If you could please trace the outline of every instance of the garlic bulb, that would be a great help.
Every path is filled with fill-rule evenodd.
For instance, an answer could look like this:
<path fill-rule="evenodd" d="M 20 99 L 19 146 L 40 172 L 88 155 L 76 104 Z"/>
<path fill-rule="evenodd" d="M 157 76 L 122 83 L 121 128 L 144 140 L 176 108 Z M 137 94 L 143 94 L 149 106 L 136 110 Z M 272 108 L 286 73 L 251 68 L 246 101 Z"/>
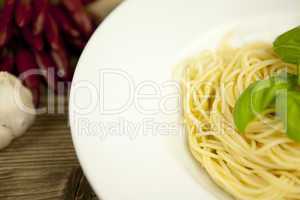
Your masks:
<path fill-rule="evenodd" d="M 14 76 L 6 72 L 0 72 L 0 149 L 2 149 L 9 145 L 13 139 L 19 137 L 25 133 L 28 128 L 32 125 L 35 119 L 35 111 L 33 102 L 33 98 L 31 93 L 26 87 L 22 85 L 21 81 Z"/>

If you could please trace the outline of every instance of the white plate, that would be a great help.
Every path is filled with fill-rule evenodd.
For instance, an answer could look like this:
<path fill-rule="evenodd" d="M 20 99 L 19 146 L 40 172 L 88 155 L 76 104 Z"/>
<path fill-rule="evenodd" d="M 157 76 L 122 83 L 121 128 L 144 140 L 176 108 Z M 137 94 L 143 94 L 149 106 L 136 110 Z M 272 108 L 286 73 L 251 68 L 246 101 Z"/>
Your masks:
<path fill-rule="evenodd" d="M 209 200 L 230 198 L 211 182 L 206 174 L 191 157 L 186 147 L 184 131 L 179 119 L 180 113 L 177 109 L 181 107 L 175 101 L 178 96 L 178 90 L 172 79 L 172 66 L 183 58 L 188 57 L 202 49 L 215 47 L 223 35 L 230 31 L 234 31 L 237 37 L 232 43 L 239 44 L 256 39 L 272 41 L 276 35 L 300 23 L 299 11 L 300 1 L 295 0 L 152 0 L 132 0 L 124 3 L 99 27 L 91 39 L 80 59 L 73 82 L 70 101 L 70 121 L 74 143 L 81 164 L 85 173 L 96 193 L 102 200 L 180 200 L 184 199 L 193 200 L 204 199 Z"/>

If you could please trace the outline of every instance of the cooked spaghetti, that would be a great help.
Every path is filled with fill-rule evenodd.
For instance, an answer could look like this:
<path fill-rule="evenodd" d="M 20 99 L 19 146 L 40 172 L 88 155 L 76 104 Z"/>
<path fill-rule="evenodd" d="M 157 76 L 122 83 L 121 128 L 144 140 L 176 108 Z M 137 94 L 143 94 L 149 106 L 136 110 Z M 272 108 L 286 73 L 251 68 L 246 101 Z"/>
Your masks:
<path fill-rule="evenodd" d="M 300 199 L 300 145 L 287 137 L 280 121 L 278 121 L 272 109 L 264 113 L 263 117 L 254 121 L 248 126 L 245 134 L 239 133 L 235 127 L 233 116 L 233 111 L 235 103 L 241 94 L 251 83 L 268 78 L 272 75 L 285 71 L 293 74 L 297 73 L 296 66 L 287 64 L 277 57 L 270 44 L 262 43 L 252 43 L 236 49 L 224 43 L 214 52 L 206 51 L 182 63 L 179 68 L 183 92 L 184 121 L 188 134 L 189 148 L 194 157 L 205 169 L 211 177 L 218 185 L 237 199 L 246 200 L 292 200 Z"/>

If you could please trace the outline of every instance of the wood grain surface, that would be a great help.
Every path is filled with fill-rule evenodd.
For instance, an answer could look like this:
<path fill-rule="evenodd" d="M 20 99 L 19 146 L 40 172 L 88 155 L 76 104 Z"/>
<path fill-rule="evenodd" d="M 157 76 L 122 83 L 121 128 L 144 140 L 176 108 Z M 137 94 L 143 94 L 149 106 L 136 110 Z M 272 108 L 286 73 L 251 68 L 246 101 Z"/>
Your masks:
<path fill-rule="evenodd" d="M 74 150 L 71 138 L 70 130 L 68 126 L 67 109 L 67 100 L 64 107 L 65 109 L 65 114 L 46 114 L 38 116 L 34 126 L 22 137 L 14 141 L 12 145 L 0 152 L 0 200 L 89 200 L 95 200 L 96 198 L 84 177 L 79 166 Z"/>
<path fill-rule="evenodd" d="M 56 98 L 54 102 L 54 113 L 38 115 L 35 123 L 31 129 L 22 137 L 16 140 L 7 148 L 0 152 L 0 200 L 98 200 L 90 187 L 81 170 L 75 154 L 71 138 L 70 129 L 68 125 L 68 98 L 64 97 L 62 98 Z M 115 7 L 122 1 L 120 0 L 99 0 L 90 6 L 89 10 L 95 17 L 103 19 Z M 57 103 L 60 101 L 64 105 L 63 110 L 59 110 L 61 114 L 57 114 Z M 44 96 L 42 101 L 42 105 L 49 105 L 48 98 Z"/>

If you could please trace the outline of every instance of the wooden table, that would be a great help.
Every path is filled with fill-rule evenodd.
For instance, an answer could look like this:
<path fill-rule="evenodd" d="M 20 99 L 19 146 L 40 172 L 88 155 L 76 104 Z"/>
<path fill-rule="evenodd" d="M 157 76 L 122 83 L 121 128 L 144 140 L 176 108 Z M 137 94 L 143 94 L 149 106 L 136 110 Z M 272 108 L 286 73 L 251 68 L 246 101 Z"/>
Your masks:
<path fill-rule="evenodd" d="M 22 137 L 18 139 L 8 148 L 0 152 L 0 199 L 3 200 L 75 200 L 95 200 L 96 198 L 83 175 L 76 157 L 72 143 L 70 130 L 68 126 L 67 109 L 65 109 L 65 114 L 56 114 L 50 115 L 46 114 L 38 116 L 34 126 Z M 64 107 L 67 108 L 67 100 Z"/>
<path fill-rule="evenodd" d="M 0 200 L 95 200 L 97 199 L 83 175 L 76 157 L 71 138 L 71 134 L 68 125 L 68 113 L 67 108 L 68 102 L 64 100 L 65 109 L 64 114 L 47 114 L 39 115 L 33 127 L 22 137 L 14 141 L 12 145 L 0 152 Z M 89 11 L 94 14 L 97 18 L 103 18 L 122 0 L 100 0 L 90 7 Z M 44 105 L 47 103 L 46 97 L 43 97 Z"/>

